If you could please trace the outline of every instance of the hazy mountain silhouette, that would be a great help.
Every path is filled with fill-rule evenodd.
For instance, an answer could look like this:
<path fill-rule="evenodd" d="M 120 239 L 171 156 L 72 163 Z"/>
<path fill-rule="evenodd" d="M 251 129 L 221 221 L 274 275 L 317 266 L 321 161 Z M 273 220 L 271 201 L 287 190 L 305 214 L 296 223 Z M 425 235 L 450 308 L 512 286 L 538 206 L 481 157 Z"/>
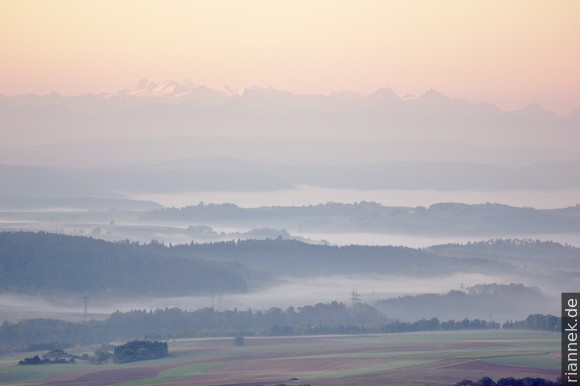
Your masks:
<path fill-rule="evenodd" d="M 72 140 L 107 138 L 137 138 L 167 136 L 278 137 L 438 140 L 497 146 L 524 145 L 555 145 L 570 148 L 578 131 L 578 113 L 562 118 L 534 104 L 520 110 L 502 111 L 491 105 L 451 98 L 433 90 L 414 98 L 401 98 L 390 89 L 381 89 L 367 96 L 347 91 L 323 95 L 296 95 L 289 92 L 270 88 L 249 88 L 234 92 L 228 89 L 216 90 L 187 81 L 179 82 L 170 81 L 158 83 L 142 80 L 134 89 L 121 91 L 115 94 L 62 96 L 57 93 L 42 95 L 0 96 L 0 129 L 5 146 L 50 143 Z"/>

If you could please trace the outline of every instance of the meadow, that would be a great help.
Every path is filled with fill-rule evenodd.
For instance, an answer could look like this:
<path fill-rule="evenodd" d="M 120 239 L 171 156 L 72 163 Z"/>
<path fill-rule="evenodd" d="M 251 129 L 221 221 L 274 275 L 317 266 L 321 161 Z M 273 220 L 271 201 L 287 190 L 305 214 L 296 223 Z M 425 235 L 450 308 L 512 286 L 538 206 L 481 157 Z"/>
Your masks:
<path fill-rule="evenodd" d="M 368 335 L 277 337 L 246 337 L 244 346 L 235 346 L 233 338 L 212 338 L 168 341 L 170 357 L 164 359 L 123 364 L 89 365 L 80 360 L 75 364 L 17 366 L 18 359 L 43 353 L 23 353 L 0 357 L 0 385 L 38 385 L 49 386 L 82 384 L 91 386 L 110 385 L 134 386 L 141 385 L 266 385 L 274 384 L 299 385 L 379 385 L 398 384 L 421 385 L 450 385 L 466 378 L 475 380 L 488 376 L 496 380 L 503 377 L 541 377 L 554 380 L 559 374 L 560 362 L 560 334 L 554 333 L 523 331 L 487 330 L 479 331 L 424 332 Z M 78 347 L 66 350 L 74 354 L 91 353 L 96 347 Z"/>

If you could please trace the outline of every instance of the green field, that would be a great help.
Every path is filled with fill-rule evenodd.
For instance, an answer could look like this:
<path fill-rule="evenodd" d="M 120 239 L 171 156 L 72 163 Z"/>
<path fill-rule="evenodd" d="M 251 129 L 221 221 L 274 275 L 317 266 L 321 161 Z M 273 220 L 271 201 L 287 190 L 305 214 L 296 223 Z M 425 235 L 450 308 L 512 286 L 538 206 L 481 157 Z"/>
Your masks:
<path fill-rule="evenodd" d="M 262 384 L 308 384 L 315 385 L 400 384 L 449 385 L 466 378 L 476 380 L 487 375 L 497 380 L 502 377 L 540 377 L 554 379 L 559 375 L 560 359 L 560 335 L 556 333 L 491 330 L 484 331 L 423 332 L 373 335 L 331 336 L 269 337 L 246 338 L 244 347 L 234 346 L 232 338 L 196 339 L 169 341 L 170 357 L 158 360 L 118 365 L 112 364 L 92 365 L 79 360 L 77 364 L 17 366 L 18 360 L 41 353 L 29 353 L 0 357 L 0 385 L 32 385 L 39 384 L 56 385 L 87 384 L 135 386 L 179 382 L 204 385 L 245 383 Z M 77 353 L 92 353 L 95 347 L 81 347 L 67 351 Z"/>

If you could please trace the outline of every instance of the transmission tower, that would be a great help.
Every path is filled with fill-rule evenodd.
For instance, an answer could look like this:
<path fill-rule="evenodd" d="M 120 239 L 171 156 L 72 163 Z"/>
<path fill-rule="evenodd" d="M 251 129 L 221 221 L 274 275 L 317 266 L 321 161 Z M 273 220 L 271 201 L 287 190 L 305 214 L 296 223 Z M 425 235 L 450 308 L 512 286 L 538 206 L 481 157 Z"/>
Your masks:
<path fill-rule="evenodd" d="M 351 295 L 352 306 L 354 306 L 358 303 L 360 302 L 360 297 L 358 293 L 357 289 L 353 289 Z"/>
<path fill-rule="evenodd" d="M 83 311 L 83 315 L 84 319 L 87 319 L 88 311 L 88 297 L 89 296 L 85 295 L 83 301 L 84 308 Z"/>

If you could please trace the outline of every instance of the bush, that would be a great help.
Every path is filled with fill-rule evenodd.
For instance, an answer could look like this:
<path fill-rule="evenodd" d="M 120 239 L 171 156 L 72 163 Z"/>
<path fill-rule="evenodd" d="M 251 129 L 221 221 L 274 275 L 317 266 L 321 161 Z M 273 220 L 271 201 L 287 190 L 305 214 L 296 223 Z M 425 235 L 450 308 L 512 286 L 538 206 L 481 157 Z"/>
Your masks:
<path fill-rule="evenodd" d="M 234 344 L 237 346 L 244 346 L 245 343 L 244 338 L 243 336 L 239 335 L 237 336 L 236 336 L 234 340 Z"/>
<path fill-rule="evenodd" d="M 116 363 L 125 363 L 145 360 L 158 359 L 168 355 L 168 348 L 167 343 L 156 341 L 148 341 L 136 340 L 115 347 L 113 355 L 113 361 Z"/>

